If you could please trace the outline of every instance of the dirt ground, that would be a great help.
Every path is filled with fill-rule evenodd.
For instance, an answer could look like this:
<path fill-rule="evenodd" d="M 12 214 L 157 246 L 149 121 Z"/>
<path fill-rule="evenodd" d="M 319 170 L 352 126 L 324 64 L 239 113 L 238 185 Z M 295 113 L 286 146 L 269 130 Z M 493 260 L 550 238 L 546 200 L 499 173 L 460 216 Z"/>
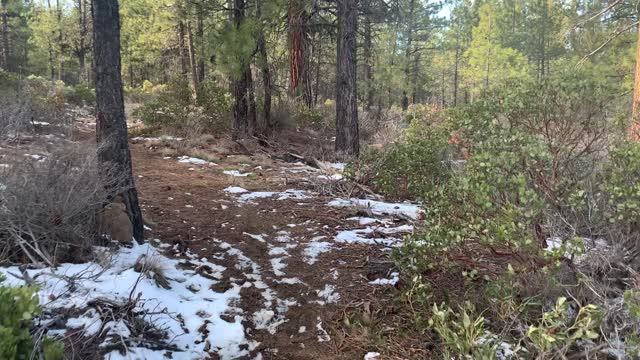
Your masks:
<path fill-rule="evenodd" d="M 259 345 L 251 351 L 251 358 L 276 359 L 363 359 L 366 354 L 381 353 L 376 359 L 429 358 L 417 343 L 416 350 L 389 340 L 399 338 L 398 329 L 393 324 L 399 284 L 392 271 L 390 244 L 399 242 L 412 228 L 406 216 L 374 212 L 361 206 L 328 206 L 329 202 L 339 197 L 346 198 L 354 194 L 342 192 L 336 185 L 340 170 L 326 172 L 286 158 L 282 159 L 255 148 L 248 152 L 246 146 L 237 146 L 227 139 L 211 139 L 198 146 L 183 147 L 176 139 L 172 141 L 133 137 L 130 144 L 139 197 L 146 223 L 146 240 L 172 257 L 208 260 L 225 268 L 222 278 L 217 278 L 215 292 L 224 292 L 235 284 L 242 286 L 240 301 L 234 305 L 237 311 L 228 314 L 230 323 L 238 315 L 242 317 L 247 339 Z M 79 120 L 74 134 L 50 136 L 45 128 L 40 131 L 49 142 L 28 138 L 4 148 L 0 153 L 0 162 L 11 162 L 25 156 L 37 160 L 58 143 L 93 139 L 95 124 L 88 118 Z M 224 349 L 210 349 L 211 359 L 223 358 Z M 199 274 L 207 276 L 208 268 L 193 264 Z M 184 159 L 183 154 L 200 157 Z M 383 284 L 369 283 L 380 278 Z"/>
<path fill-rule="evenodd" d="M 261 343 L 257 350 L 266 359 L 362 359 L 367 352 L 386 352 L 359 332 L 356 337 L 344 331 L 344 323 L 349 313 L 371 314 L 371 303 L 392 302 L 397 291 L 393 285 L 371 285 L 371 279 L 390 277 L 390 250 L 386 246 L 336 243 L 333 239 L 339 231 L 363 227 L 356 221 L 348 219 L 358 215 L 358 209 L 326 206 L 333 197 L 314 193 L 318 186 L 308 179 L 319 176 L 310 167 L 280 161 L 265 161 L 265 157 L 233 154 L 216 154 L 212 156 L 216 165 L 180 163 L 173 157 L 166 157 L 161 145 L 142 140 L 132 143 L 132 156 L 140 200 L 151 229 L 147 233 L 147 238 L 171 245 L 178 255 L 187 249 L 201 257 L 212 259 L 226 267 L 225 278 L 218 284 L 223 292 L 233 282 L 241 284 L 258 276 L 274 294 L 275 301 L 269 304 L 256 286 L 243 289 L 242 303 L 237 305 L 243 310 L 248 337 Z M 281 192 L 290 189 L 310 191 L 311 197 L 278 199 L 279 195 L 243 202 L 238 200 L 238 196 L 224 191 L 232 185 L 255 191 Z M 305 260 L 305 248 L 318 239 L 330 243 L 333 249 L 318 255 L 315 264 Z M 259 268 L 260 276 L 238 266 L 239 257 L 230 255 L 229 246 L 238 250 Z M 274 315 L 270 324 L 278 324 L 271 329 L 258 329 L 250 315 L 262 312 Z M 381 215 L 382 224 L 402 225 L 406 221 Z M 231 176 L 222 172 L 227 169 L 253 173 L 248 176 Z"/>

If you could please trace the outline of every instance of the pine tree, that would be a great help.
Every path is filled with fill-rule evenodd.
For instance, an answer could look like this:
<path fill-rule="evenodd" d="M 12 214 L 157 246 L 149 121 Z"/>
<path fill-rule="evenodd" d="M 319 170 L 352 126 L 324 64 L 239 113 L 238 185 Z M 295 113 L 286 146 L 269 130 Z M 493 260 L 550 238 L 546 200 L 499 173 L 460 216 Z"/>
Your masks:
<path fill-rule="evenodd" d="M 112 190 L 125 189 L 121 194 L 133 227 L 133 236 L 138 242 L 142 242 L 144 227 L 133 176 L 131 158 L 128 143 L 127 125 L 125 118 L 121 71 L 120 48 L 120 24 L 117 0 L 93 0 L 94 46 L 97 106 L 96 113 L 96 134 L 98 146 L 98 158 L 105 168 L 114 168 L 121 181 L 114 183 L 108 182 L 108 186 L 113 187 Z"/>

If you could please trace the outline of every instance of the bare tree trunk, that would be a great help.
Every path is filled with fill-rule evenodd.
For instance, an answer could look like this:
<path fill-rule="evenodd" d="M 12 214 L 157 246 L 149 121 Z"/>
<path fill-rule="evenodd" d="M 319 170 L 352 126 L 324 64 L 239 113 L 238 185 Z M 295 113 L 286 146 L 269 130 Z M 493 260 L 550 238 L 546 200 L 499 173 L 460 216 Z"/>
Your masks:
<path fill-rule="evenodd" d="M 253 78 L 251 67 L 247 66 L 245 70 L 245 76 L 247 88 L 248 108 L 247 123 L 248 135 L 255 135 L 256 126 L 257 120 L 256 122 L 257 114 L 255 96 Z"/>
<path fill-rule="evenodd" d="M 0 45 L 1 47 L 0 68 L 8 70 L 9 60 L 9 43 L 8 20 L 8 9 L 3 6 L 0 7 L 1 25 L 1 40 Z"/>
<path fill-rule="evenodd" d="M 143 242 L 143 221 L 132 171 L 131 157 L 129 149 L 122 88 L 120 50 L 120 31 L 118 7 L 118 0 L 93 0 L 94 49 L 96 84 L 97 114 L 96 134 L 98 146 L 98 158 L 101 163 L 110 167 L 114 166 L 123 180 L 117 184 L 106 184 L 116 189 L 127 188 L 121 195 L 126 206 L 129 217 L 133 227 L 133 236 L 139 242 Z"/>
<path fill-rule="evenodd" d="M 241 61 L 246 62 L 246 64 L 241 64 L 241 70 L 239 74 L 234 74 L 232 81 L 232 87 L 234 99 L 233 111 L 234 119 L 233 133 L 232 135 L 234 140 L 245 138 L 249 135 L 250 128 L 248 118 L 248 114 L 247 79 L 247 74 L 248 60 L 242 59 Z M 244 0 L 234 0 L 234 5 L 233 18 L 235 29 L 239 29 L 244 19 L 244 12 L 245 4 Z"/>
<path fill-rule="evenodd" d="M 200 84 L 204 81 L 205 75 L 205 64 L 203 52 L 204 44 L 204 29 L 203 12 L 201 4 L 197 4 L 197 12 L 196 35 L 197 45 L 200 50 L 200 56 L 195 56 L 198 60 L 197 65 L 198 83 Z M 196 55 L 199 53 L 196 51 Z"/>
<path fill-rule="evenodd" d="M 191 72 L 191 81 L 192 89 L 194 100 L 198 98 L 199 87 L 197 67 L 197 63 L 196 56 L 193 39 L 192 29 L 190 20 L 187 23 L 188 48 L 189 57 Z"/>
<path fill-rule="evenodd" d="M 640 122 L 640 35 L 639 34 L 638 40 L 636 52 L 636 62 L 634 80 L 634 88 L 632 106 L 632 126 L 633 136 L 639 139 L 640 133 L 640 126 L 638 125 Z M 640 22 L 637 27 L 640 34 Z"/>
<path fill-rule="evenodd" d="M 337 45 L 336 98 L 336 139 L 335 148 L 339 156 L 359 156 L 359 132 L 357 102 L 357 45 L 356 40 L 358 9 L 358 0 L 338 0 L 338 22 Z"/>
<path fill-rule="evenodd" d="M 305 8 L 304 0 L 289 0 L 288 18 L 289 34 L 290 42 L 289 46 L 290 54 L 290 64 L 289 68 L 290 78 L 289 91 L 291 97 L 302 97 L 303 101 L 307 107 L 311 107 L 313 102 L 310 78 L 310 68 L 309 53 L 308 14 Z"/>
<path fill-rule="evenodd" d="M 79 42 L 77 52 L 79 65 L 80 75 L 80 82 L 86 84 L 88 83 L 88 78 L 89 78 L 86 67 L 86 63 L 87 45 L 85 41 L 87 34 L 87 24 L 86 9 L 85 0 L 78 0 L 77 5 L 79 17 Z"/>
<path fill-rule="evenodd" d="M 62 9 L 60 5 L 60 0 L 56 0 L 56 6 L 58 26 L 58 32 L 59 30 L 58 39 L 59 50 L 58 69 L 58 80 L 63 80 L 64 52 L 63 32 L 62 25 Z"/>
<path fill-rule="evenodd" d="M 373 45 L 372 40 L 372 27 L 369 1 L 363 1 L 364 23 L 363 22 L 364 37 L 364 54 L 364 72 L 366 91 L 366 99 L 364 107 L 368 111 L 373 104 L 374 98 L 372 60 L 372 49 Z"/>
<path fill-rule="evenodd" d="M 415 5 L 415 0 L 410 0 L 409 4 L 409 8 L 407 30 L 407 40 L 405 52 L 405 78 L 408 83 L 410 75 L 411 63 L 411 54 L 413 38 Z M 402 101 L 402 110 L 408 110 L 409 100 L 406 88 L 403 90 Z"/>
<path fill-rule="evenodd" d="M 178 35 L 179 47 L 180 65 L 181 75 L 187 75 L 188 73 L 187 56 L 187 52 L 185 42 L 185 29 L 183 21 L 179 21 L 178 26 Z"/>
<path fill-rule="evenodd" d="M 261 22 L 257 42 L 257 47 L 259 59 L 259 64 L 262 72 L 263 88 L 263 115 L 264 125 L 266 128 L 267 132 L 271 132 L 274 127 L 271 116 L 272 94 L 272 84 L 265 38 L 264 29 L 265 24 Z M 256 1 L 256 18 L 262 22 L 261 1 Z"/>
<path fill-rule="evenodd" d="M 454 63 L 454 72 L 453 103 L 453 107 L 457 106 L 458 89 L 458 85 L 459 79 L 458 81 L 459 73 L 459 47 L 458 40 L 456 40 L 455 58 Z"/>

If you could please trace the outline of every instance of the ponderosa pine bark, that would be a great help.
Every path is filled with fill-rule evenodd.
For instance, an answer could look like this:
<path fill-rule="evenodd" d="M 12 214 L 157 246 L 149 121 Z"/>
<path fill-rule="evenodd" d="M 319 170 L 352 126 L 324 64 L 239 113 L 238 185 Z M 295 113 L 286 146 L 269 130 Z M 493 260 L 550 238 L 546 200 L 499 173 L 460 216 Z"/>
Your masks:
<path fill-rule="evenodd" d="M 194 101 L 198 98 L 199 86 L 199 78 L 198 74 L 197 65 L 196 55 L 193 38 L 193 33 L 191 23 L 190 21 L 187 21 L 187 40 L 188 49 L 189 61 L 191 72 L 191 82 L 192 90 Z"/>
<path fill-rule="evenodd" d="M 363 26 L 364 36 L 363 34 L 364 45 L 363 51 L 364 59 L 364 79 L 366 87 L 366 93 L 365 110 L 369 110 L 373 104 L 374 100 L 373 75 L 372 56 L 373 41 L 372 40 L 372 29 L 371 10 L 369 1 L 363 1 L 363 7 L 364 19 Z"/>
<path fill-rule="evenodd" d="M 301 97 L 305 105 L 310 108 L 313 102 L 313 98 L 311 86 L 309 50 L 309 42 L 310 44 L 308 29 L 309 16 L 305 6 L 305 0 L 289 0 L 288 17 L 289 43 L 289 92 L 290 96 L 297 98 Z"/>
<path fill-rule="evenodd" d="M 258 62 L 262 73 L 263 91 L 263 110 L 262 108 L 264 124 L 267 132 L 271 132 L 274 127 L 271 117 L 272 93 L 272 88 L 271 75 L 270 71 L 264 31 L 264 23 L 261 23 L 258 34 L 257 42 Z M 262 21 L 261 1 L 256 1 L 256 16 L 259 21 Z"/>
<path fill-rule="evenodd" d="M 125 116 L 121 72 L 120 45 L 120 26 L 117 0 L 93 0 L 94 47 L 97 113 L 96 118 L 96 133 L 98 148 L 98 160 L 106 168 L 114 168 L 118 173 L 121 182 L 114 184 L 110 182 L 106 185 L 117 189 L 126 189 L 121 195 L 133 227 L 133 236 L 139 242 L 143 242 L 143 219 L 139 204 L 132 171 L 132 167 Z"/>
<path fill-rule="evenodd" d="M 248 86 L 247 69 L 249 66 L 248 59 L 241 59 L 240 73 L 234 74 L 232 81 L 232 90 L 234 99 L 233 112 L 234 120 L 232 136 L 234 140 L 245 138 L 249 135 L 250 131 L 249 120 L 248 95 Z M 244 0 L 234 0 L 233 15 L 233 20 L 235 28 L 239 30 L 244 19 L 245 4 Z"/>
<path fill-rule="evenodd" d="M 338 0 L 337 66 L 336 75 L 336 139 L 335 148 L 337 153 L 342 157 L 359 156 L 359 130 L 357 104 L 357 45 L 356 41 L 358 8 L 358 0 Z"/>
<path fill-rule="evenodd" d="M 9 57 L 9 44 L 8 21 L 8 11 L 6 7 L 0 4 L 0 17 L 1 21 L 0 30 L 1 31 L 0 35 L 1 39 L 0 46 L 1 46 L 0 51 L 0 68 L 8 71 Z"/>

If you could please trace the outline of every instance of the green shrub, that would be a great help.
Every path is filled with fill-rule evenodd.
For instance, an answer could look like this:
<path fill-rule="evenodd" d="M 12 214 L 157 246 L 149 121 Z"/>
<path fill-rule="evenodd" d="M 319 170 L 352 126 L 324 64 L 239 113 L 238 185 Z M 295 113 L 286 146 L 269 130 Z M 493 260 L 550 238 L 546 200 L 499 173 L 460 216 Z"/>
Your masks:
<path fill-rule="evenodd" d="M 377 191 L 392 197 L 401 198 L 422 199 L 438 186 L 446 183 L 451 174 L 451 167 L 447 159 L 448 144 L 447 146 L 448 133 L 446 127 L 441 125 L 425 125 L 415 122 L 409 127 L 406 138 L 386 149 L 365 152 L 355 170 L 360 180 L 369 183 Z"/>
<path fill-rule="evenodd" d="M 70 103 L 78 106 L 89 105 L 94 105 L 96 100 L 95 91 L 85 85 L 78 85 L 74 86 L 65 86 L 62 91 L 62 94 L 65 100 Z"/>
<path fill-rule="evenodd" d="M 40 312 L 38 300 L 35 296 L 36 289 L 29 287 L 10 287 L 0 286 L 0 359 L 28 359 L 33 349 L 33 343 L 30 331 L 32 318 Z M 0 273 L 0 284 L 6 279 Z"/>
<path fill-rule="evenodd" d="M 181 79 L 174 79 L 165 87 L 157 85 L 152 87 L 148 83 L 145 91 L 150 91 L 154 96 L 134 111 L 134 115 L 140 118 L 145 125 L 165 128 L 182 135 L 194 133 L 195 128 L 199 131 L 220 131 L 228 126 L 228 115 L 230 107 L 230 98 L 226 92 L 211 81 L 203 83 L 196 104 L 193 103 L 192 94 L 188 81 Z"/>

